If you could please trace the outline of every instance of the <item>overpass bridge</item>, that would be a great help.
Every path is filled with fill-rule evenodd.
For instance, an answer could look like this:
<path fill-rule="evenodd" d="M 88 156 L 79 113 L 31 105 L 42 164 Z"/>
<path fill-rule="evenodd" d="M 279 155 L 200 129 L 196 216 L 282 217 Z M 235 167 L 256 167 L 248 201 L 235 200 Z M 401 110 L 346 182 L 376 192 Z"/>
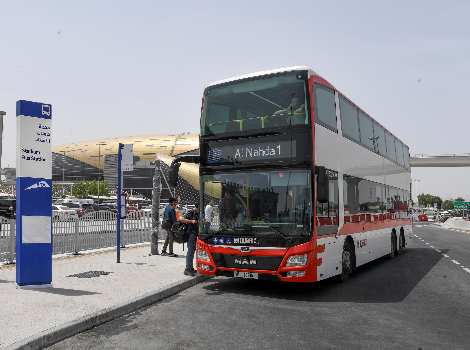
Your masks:
<path fill-rule="evenodd" d="M 455 154 L 445 155 L 429 155 L 419 154 L 414 156 L 410 158 L 410 166 L 414 168 L 419 167 L 470 167 L 470 153 L 466 154 L 460 155 Z"/>

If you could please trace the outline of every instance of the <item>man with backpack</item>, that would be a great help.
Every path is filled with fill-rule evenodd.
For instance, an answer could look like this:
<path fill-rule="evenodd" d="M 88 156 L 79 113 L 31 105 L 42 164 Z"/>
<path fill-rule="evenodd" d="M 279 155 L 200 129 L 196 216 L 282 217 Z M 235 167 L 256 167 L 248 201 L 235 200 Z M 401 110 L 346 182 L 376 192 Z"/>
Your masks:
<path fill-rule="evenodd" d="M 189 225 L 193 224 L 197 224 L 197 221 L 193 219 L 189 220 L 185 218 L 181 218 L 177 219 L 176 211 L 177 203 L 177 198 L 169 198 L 169 204 L 165 207 L 162 224 L 162 229 L 166 230 L 167 234 L 161 254 L 163 256 L 177 257 L 178 255 L 173 252 L 174 237 L 174 233 L 172 229 L 173 225 L 178 222 Z M 169 253 L 165 252 L 169 245 Z"/>
<path fill-rule="evenodd" d="M 164 244 L 161 254 L 163 256 L 177 257 L 178 255 L 173 253 L 173 244 L 174 238 L 173 233 L 171 229 L 176 222 L 176 213 L 175 209 L 177 205 L 177 199 L 173 197 L 169 199 L 169 204 L 165 208 L 163 216 L 162 227 L 167 233 Z M 165 252 L 169 245 L 169 253 Z"/>
<path fill-rule="evenodd" d="M 184 218 L 190 222 L 187 226 L 187 245 L 188 249 L 186 257 L 186 268 L 183 273 L 188 276 L 195 276 L 197 272 L 196 271 L 193 266 L 194 255 L 196 248 L 196 243 L 197 237 L 199 230 L 198 224 L 199 220 L 199 205 L 196 203 L 194 208 L 190 210 L 186 214 Z"/>

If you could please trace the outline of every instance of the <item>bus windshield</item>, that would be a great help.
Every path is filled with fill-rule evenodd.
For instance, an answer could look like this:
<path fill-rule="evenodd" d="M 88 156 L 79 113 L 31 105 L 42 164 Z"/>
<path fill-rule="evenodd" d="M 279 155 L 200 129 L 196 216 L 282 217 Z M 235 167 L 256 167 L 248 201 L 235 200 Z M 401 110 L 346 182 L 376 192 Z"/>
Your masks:
<path fill-rule="evenodd" d="M 305 76 L 302 71 L 297 71 L 258 79 L 238 82 L 227 85 L 210 87 L 204 93 L 204 105 L 202 117 L 202 136 L 208 136 L 226 134 L 234 134 L 250 132 L 257 132 L 264 130 L 284 128 L 296 125 L 308 125 Z"/>
<path fill-rule="evenodd" d="M 201 177 L 203 200 L 201 227 L 200 231 L 202 236 L 215 234 L 244 236 L 248 235 L 261 236 L 265 235 L 284 236 L 301 236 L 310 234 L 312 209 L 311 202 L 311 181 L 310 170 L 278 170 L 274 171 L 238 172 L 207 175 Z"/>

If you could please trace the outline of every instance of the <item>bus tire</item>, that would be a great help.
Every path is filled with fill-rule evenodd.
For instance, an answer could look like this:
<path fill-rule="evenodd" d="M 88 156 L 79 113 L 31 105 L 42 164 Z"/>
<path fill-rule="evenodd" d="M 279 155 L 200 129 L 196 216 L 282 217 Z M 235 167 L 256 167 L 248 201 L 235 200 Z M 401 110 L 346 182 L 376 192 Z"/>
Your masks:
<path fill-rule="evenodd" d="M 390 240 L 391 243 L 390 248 L 389 258 L 393 258 L 398 254 L 397 243 L 397 238 L 396 231 L 394 228 L 391 233 Z"/>
<path fill-rule="evenodd" d="M 355 256 L 354 245 L 350 239 L 346 239 L 343 249 L 342 256 L 342 271 L 340 275 L 338 276 L 340 282 L 344 282 L 349 279 L 349 278 L 353 272 L 355 267 Z"/>
<path fill-rule="evenodd" d="M 403 227 L 400 228 L 399 243 L 399 249 L 398 251 L 400 254 L 403 253 L 406 247 L 406 241 Z"/>

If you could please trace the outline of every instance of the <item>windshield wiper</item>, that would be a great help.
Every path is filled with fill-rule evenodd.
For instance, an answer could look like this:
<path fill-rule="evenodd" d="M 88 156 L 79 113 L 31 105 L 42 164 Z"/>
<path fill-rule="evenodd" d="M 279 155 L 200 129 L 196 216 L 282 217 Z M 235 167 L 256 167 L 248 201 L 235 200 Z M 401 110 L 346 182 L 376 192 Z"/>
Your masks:
<path fill-rule="evenodd" d="M 258 236 L 266 236 L 273 235 L 273 232 L 277 237 L 277 235 L 280 236 L 286 240 L 290 240 L 292 237 L 282 232 L 278 227 L 271 225 L 270 225 L 266 227 L 268 227 L 273 231 L 269 232 L 271 231 L 264 231 L 256 232 L 255 235 Z"/>

